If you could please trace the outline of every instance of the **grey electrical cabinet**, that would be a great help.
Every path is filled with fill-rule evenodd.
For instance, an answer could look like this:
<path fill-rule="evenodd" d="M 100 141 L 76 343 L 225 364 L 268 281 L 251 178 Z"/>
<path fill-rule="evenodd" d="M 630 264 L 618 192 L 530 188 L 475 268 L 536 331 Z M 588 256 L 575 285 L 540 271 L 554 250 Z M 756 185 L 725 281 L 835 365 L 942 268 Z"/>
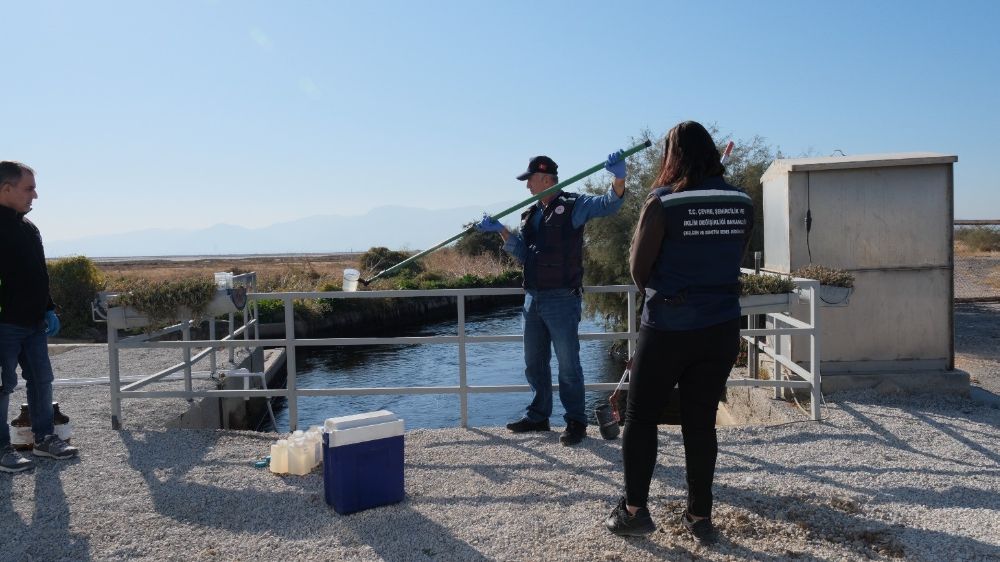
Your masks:
<path fill-rule="evenodd" d="M 855 289 L 848 305 L 820 308 L 821 370 L 824 390 L 868 386 L 906 390 L 968 391 L 968 374 L 954 370 L 953 330 L 953 166 L 958 156 L 929 153 L 899 153 L 775 160 L 763 176 L 764 269 L 786 274 L 811 263 L 851 271 L 855 276 Z M 804 361 L 809 357 L 805 339 L 789 338 L 793 360 Z"/>

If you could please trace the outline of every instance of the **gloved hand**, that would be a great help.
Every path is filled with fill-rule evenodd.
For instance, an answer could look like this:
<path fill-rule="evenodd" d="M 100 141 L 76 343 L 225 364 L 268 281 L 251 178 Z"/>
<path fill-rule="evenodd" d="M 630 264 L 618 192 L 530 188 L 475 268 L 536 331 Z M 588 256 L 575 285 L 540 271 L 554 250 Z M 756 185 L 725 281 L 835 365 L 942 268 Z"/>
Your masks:
<path fill-rule="evenodd" d="M 54 310 L 47 310 L 45 317 L 45 321 L 47 326 L 46 333 L 48 337 L 55 337 L 60 330 L 61 324 Z"/>
<path fill-rule="evenodd" d="M 498 221 L 487 214 L 484 213 L 482 220 L 474 224 L 474 228 L 479 232 L 502 232 L 505 228 L 503 224 Z"/>
<path fill-rule="evenodd" d="M 618 151 L 610 154 L 604 166 L 606 170 L 612 173 L 616 179 L 625 179 L 626 175 L 626 166 L 625 162 L 624 151 L 619 149 Z"/>

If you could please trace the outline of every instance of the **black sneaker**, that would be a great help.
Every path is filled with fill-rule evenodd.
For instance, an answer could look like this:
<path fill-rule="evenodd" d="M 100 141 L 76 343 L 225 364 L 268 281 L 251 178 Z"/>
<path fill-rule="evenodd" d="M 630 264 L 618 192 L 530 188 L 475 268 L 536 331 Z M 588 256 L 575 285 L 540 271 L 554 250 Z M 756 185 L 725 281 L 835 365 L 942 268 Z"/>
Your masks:
<path fill-rule="evenodd" d="M 617 505 L 606 519 L 605 524 L 606 528 L 611 532 L 619 536 L 645 536 L 655 531 L 656 527 L 652 520 L 647 508 L 641 506 L 633 516 L 629 514 L 627 508 L 626 500 L 623 496 Z"/>
<path fill-rule="evenodd" d="M 59 460 L 63 460 L 75 457 L 78 453 L 78 449 L 70 445 L 56 435 L 46 435 L 41 441 L 34 444 L 32 453 L 37 456 L 47 457 Z"/>
<path fill-rule="evenodd" d="M 525 417 L 515 422 L 507 423 L 506 428 L 514 433 L 520 433 L 537 431 L 542 432 L 550 431 L 550 425 L 548 419 L 537 421 L 533 421 Z"/>
<path fill-rule="evenodd" d="M 700 544 L 710 544 L 716 541 L 716 534 L 714 526 L 709 518 L 694 520 L 686 510 L 682 517 L 682 524 L 694 537 Z"/>
<path fill-rule="evenodd" d="M 0 449 L 0 472 L 14 473 L 21 472 L 35 467 L 34 462 L 24 457 L 9 444 Z"/>
<path fill-rule="evenodd" d="M 581 442 L 586 435 L 586 424 L 571 420 L 567 422 L 567 426 L 560 436 L 560 443 L 565 446 L 575 445 Z"/>

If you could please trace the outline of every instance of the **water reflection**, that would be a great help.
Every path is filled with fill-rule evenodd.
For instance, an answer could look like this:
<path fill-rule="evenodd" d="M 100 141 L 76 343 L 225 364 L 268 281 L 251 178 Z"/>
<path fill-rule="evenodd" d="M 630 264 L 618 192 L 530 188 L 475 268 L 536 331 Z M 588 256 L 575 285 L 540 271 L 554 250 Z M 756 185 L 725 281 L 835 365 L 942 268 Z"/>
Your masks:
<path fill-rule="evenodd" d="M 455 386 L 459 385 L 457 344 L 433 344 L 429 345 L 361 346 L 324 348 L 304 347 L 297 349 L 299 388 L 388 387 L 399 386 Z M 409 428 L 457 427 L 460 422 L 458 395 L 380 395 L 376 396 L 313 397 L 299 398 L 299 428 L 321 424 L 326 418 L 387 408 L 402 416 Z M 525 385 L 522 342 L 466 344 L 468 385 Z M 469 396 L 469 426 L 497 426 L 520 417 L 531 398 L 529 392 L 518 393 L 474 394 Z M 620 378 L 623 364 L 608 355 L 609 341 L 581 341 L 581 358 L 586 382 L 615 382 Z M 521 334 L 520 306 L 512 306 L 485 313 L 471 314 L 466 318 L 466 330 L 469 335 L 500 335 Z M 456 334 L 456 323 L 452 320 L 432 324 L 400 334 L 412 336 L 452 335 Z M 587 410 L 593 421 L 593 410 L 597 403 L 606 400 L 608 392 L 586 392 Z M 605 328 L 592 318 L 583 318 L 580 332 L 602 332 Z M 289 431 L 288 411 L 283 407 L 276 412 L 278 431 Z M 552 425 L 563 425 L 562 416 L 564 411 L 555 393 Z M 552 366 L 554 379 L 557 371 L 557 363 L 553 357 Z"/>

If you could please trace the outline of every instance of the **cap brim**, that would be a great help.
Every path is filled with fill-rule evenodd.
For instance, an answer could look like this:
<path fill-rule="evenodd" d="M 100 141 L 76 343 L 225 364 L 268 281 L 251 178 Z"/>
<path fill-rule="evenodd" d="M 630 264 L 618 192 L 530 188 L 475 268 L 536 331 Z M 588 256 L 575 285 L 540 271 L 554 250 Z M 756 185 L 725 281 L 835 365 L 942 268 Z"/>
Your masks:
<path fill-rule="evenodd" d="M 520 181 L 524 181 L 529 179 L 533 173 L 534 172 L 527 171 L 518 176 L 517 177 L 516 179 Z"/>

